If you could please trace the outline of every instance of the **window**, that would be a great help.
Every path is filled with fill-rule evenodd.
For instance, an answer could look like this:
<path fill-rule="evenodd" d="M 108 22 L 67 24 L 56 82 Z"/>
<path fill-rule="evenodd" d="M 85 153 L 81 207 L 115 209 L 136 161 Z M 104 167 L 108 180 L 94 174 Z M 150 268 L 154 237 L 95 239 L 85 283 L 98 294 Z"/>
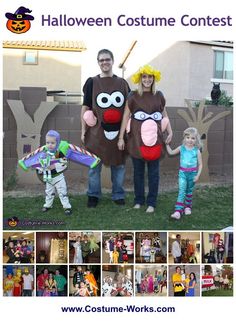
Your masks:
<path fill-rule="evenodd" d="M 215 55 L 215 59 L 214 74 L 214 78 L 219 79 L 233 80 L 233 52 L 229 51 L 220 51 L 216 50 L 214 51 Z"/>
<path fill-rule="evenodd" d="M 28 65 L 37 65 L 38 63 L 38 51 L 25 51 L 25 55 L 24 57 L 23 64 Z"/>

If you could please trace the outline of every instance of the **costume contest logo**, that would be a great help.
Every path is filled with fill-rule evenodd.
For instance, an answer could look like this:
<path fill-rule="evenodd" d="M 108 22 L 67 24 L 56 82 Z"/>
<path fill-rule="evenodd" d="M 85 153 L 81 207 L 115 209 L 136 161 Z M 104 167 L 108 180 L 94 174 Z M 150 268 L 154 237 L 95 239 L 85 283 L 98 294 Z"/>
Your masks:
<path fill-rule="evenodd" d="M 19 34 L 27 32 L 30 29 L 31 25 L 30 20 L 34 20 L 34 17 L 26 13 L 31 13 L 33 11 L 29 9 L 22 6 L 15 11 L 15 13 L 11 13 L 9 12 L 5 14 L 5 15 L 8 20 L 6 26 L 8 30 L 14 33 Z"/>
<path fill-rule="evenodd" d="M 18 225 L 19 221 L 19 219 L 15 216 L 12 217 L 7 220 L 8 222 L 8 226 L 11 227 L 16 227 Z"/>

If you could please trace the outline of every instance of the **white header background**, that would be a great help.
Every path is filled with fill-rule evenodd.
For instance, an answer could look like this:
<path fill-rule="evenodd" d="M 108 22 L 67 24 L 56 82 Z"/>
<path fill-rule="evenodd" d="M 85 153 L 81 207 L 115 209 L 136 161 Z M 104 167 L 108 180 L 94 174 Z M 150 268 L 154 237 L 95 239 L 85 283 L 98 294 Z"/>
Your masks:
<path fill-rule="evenodd" d="M 151 45 L 158 52 L 166 48 L 173 42 L 183 40 L 224 40 L 228 41 L 235 40 L 235 27 L 184 27 L 179 23 L 181 15 L 188 14 L 192 17 L 226 17 L 230 15 L 234 22 L 235 12 L 232 0 L 216 0 L 212 1 L 202 0 L 163 0 L 147 0 L 143 1 L 125 0 L 72 0 L 64 1 L 58 0 L 24 1 L 13 1 L 1 0 L 0 7 L 0 34 L 1 40 L 83 40 L 87 48 L 86 57 L 82 57 L 82 80 L 97 73 L 98 69 L 96 61 L 97 51 L 102 48 L 108 48 L 114 52 L 116 73 L 121 76 L 121 70 L 117 68 L 133 41 L 138 40 L 137 50 L 138 56 L 136 61 L 129 65 L 129 72 L 133 72 L 141 65 L 143 60 L 147 61 L 151 57 L 148 49 Z M 173 298 L 169 297 L 118 298 L 33 298 L 9 298 L 3 297 L 1 301 L 1 314 L 4 319 L 22 321 L 32 319 L 36 321 L 49 320 L 55 321 L 82 319 L 87 321 L 94 320 L 141 320 L 145 319 L 150 320 L 224 320 L 228 317 L 235 315 L 234 310 L 235 298 L 208 297 L 200 298 Z M 60 306 L 77 306 L 89 304 L 96 306 L 122 306 L 130 303 L 139 306 L 175 306 L 176 313 L 163 313 L 157 314 L 141 313 L 113 314 L 89 313 L 85 314 L 71 313 L 62 313 Z M 42 14 L 57 17 L 61 14 L 70 17 L 111 17 L 114 22 L 112 27 L 41 27 L 41 18 Z M 121 14 L 131 17 L 139 17 L 143 15 L 147 17 L 174 17 L 177 22 L 175 27 L 118 27 L 115 22 L 116 17 Z M 5 12 L 14 13 L 19 6 L 30 8 L 35 19 L 31 24 L 31 28 L 26 34 L 14 34 L 6 29 L 6 23 Z M 2 275 L 0 275 L 0 285 L 2 291 Z M 1 75 L 2 73 L 2 59 L 0 60 Z M 0 165 L 2 170 L 2 158 L 0 158 Z M 2 139 L 0 152 L 2 153 Z"/>

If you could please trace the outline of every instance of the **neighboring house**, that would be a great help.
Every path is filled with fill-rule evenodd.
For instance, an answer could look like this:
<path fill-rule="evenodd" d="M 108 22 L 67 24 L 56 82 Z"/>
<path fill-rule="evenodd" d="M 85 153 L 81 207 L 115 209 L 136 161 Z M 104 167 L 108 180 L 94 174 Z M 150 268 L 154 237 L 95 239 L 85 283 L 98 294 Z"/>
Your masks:
<path fill-rule="evenodd" d="M 226 91 L 229 96 L 233 96 L 233 42 L 217 41 L 180 41 L 175 43 L 170 47 L 158 55 L 152 60 L 149 63 L 161 71 L 162 75 L 162 78 L 159 85 L 160 90 L 164 93 L 167 101 L 167 106 L 180 107 L 185 105 L 185 99 L 199 100 L 205 98 L 210 99 L 210 95 L 214 82 L 220 83 L 220 88 Z"/>
<path fill-rule="evenodd" d="M 81 70 L 82 60 L 81 53 L 87 49 L 82 41 L 3 41 L 3 89 L 10 90 L 18 90 L 21 86 L 32 87 L 46 87 L 48 91 L 57 91 L 62 90 L 66 92 L 81 93 Z"/>

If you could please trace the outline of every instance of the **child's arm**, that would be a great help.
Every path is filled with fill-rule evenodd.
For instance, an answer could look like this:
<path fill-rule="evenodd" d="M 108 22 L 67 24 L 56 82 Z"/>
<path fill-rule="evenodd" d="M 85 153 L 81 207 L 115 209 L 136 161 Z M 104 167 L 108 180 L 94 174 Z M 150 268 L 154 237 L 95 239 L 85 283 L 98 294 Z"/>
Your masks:
<path fill-rule="evenodd" d="M 88 295 L 86 296 L 91 296 L 90 292 L 89 292 L 88 288 L 86 288 L 85 295 L 85 296 Z"/>
<path fill-rule="evenodd" d="M 166 144 L 170 144 L 171 140 L 172 140 L 173 134 L 171 126 L 170 121 L 169 121 L 166 129 L 168 134 L 168 135 L 165 142 Z M 165 107 L 164 110 L 162 114 L 164 115 L 162 116 L 169 118 Z"/>
<path fill-rule="evenodd" d="M 66 160 L 61 163 L 56 163 L 52 165 L 48 168 L 51 169 L 51 170 L 55 168 L 56 172 L 59 173 L 64 171 L 67 167 L 67 160 Z M 52 168 L 50 167 L 52 166 Z"/>
<path fill-rule="evenodd" d="M 198 172 L 196 176 L 194 178 L 194 182 L 197 182 L 201 174 L 202 170 L 202 156 L 200 151 L 198 149 L 198 157 L 197 155 L 198 159 Z"/>
<path fill-rule="evenodd" d="M 93 284 L 94 283 L 89 282 L 89 287 L 90 285 L 91 290 L 95 288 L 96 289 L 98 290 L 98 287 Z"/>
<path fill-rule="evenodd" d="M 176 155 L 180 153 L 180 147 L 182 146 L 180 146 L 173 150 L 171 148 L 168 143 L 166 146 L 166 149 L 169 155 Z"/>

